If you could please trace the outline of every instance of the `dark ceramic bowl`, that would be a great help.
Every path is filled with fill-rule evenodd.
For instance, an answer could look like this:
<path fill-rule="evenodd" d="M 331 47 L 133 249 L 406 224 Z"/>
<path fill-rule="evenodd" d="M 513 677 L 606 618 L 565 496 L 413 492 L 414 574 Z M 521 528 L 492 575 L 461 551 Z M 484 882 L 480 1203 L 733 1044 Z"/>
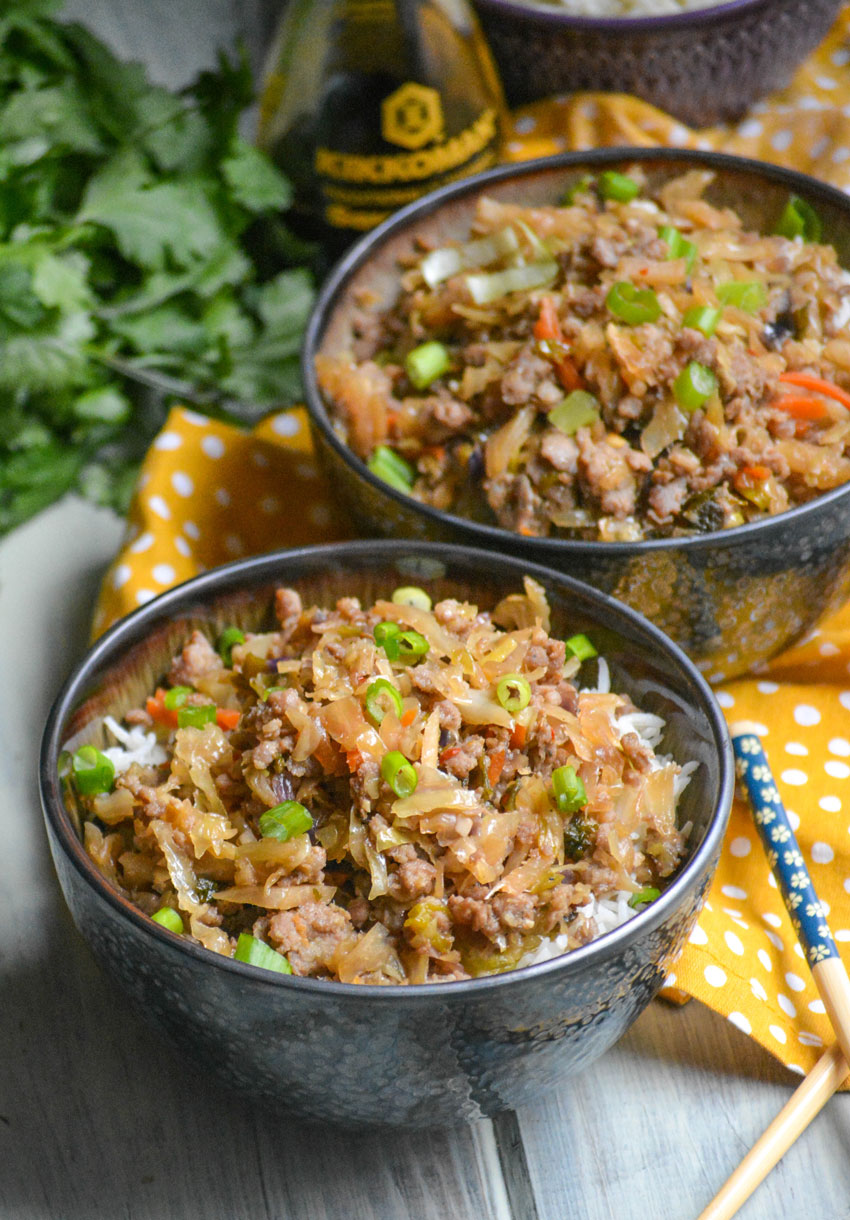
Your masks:
<path fill-rule="evenodd" d="M 787 85 L 794 70 L 827 33 L 841 6 L 841 0 L 734 0 L 710 8 L 668 15 L 621 18 L 572 17 L 555 3 L 524 3 L 519 0 L 472 0 L 501 74 L 508 101 L 516 106 L 550 95 L 589 89 L 634 94 L 698 127 L 738 119 L 757 98 Z"/>
<path fill-rule="evenodd" d="M 725 531 L 691 537 L 607 543 L 560 538 L 533 539 L 432 508 L 394 489 L 371 473 L 335 431 L 315 380 L 314 354 L 344 350 L 350 345 L 357 292 L 374 292 L 380 308 L 391 305 L 398 291 L 397 259 L 411 253 L 417 235 L 440 244 L 466 236 L 479 194 L 530 205 L 554 202 L 588 170 L 640 163 L 653 185 L 693 167 L 713 168 L 718 174 L 706 197 L 735 208 L 749 227 L 771 231 L 792 192 L 812 202 L 823 218 L 824 240 L 835 245 L 842 265 L 850 267 L 850 199 L 840 191 L 801 174 L 746 159 L 682 150 L 619 149 L 566 155 L 493 170 L 435 192 L 395 215 L 352 248 L 326 281 L 307 329 L 303 351 L 303 376 L 317 452 L 336 495 L 363 532 L 451 540 L 492 547 L 554 567 L 599 587 L 648 616 L 686 650 L 712 681 L 722 681 L 770 658 L 795 641 L 850 594 L 850 482 L 781 515 Z"/>
<path fill-rule="evenodd" d="M 192 1056 L 240 1092 L 268 1099 L 311 1118 L 356 1124 L 440 1125 L 473 1119 L 530 1102 L 609 1048 L 649 1002 L 692 927 L 718 858 L 734 785 L 731 751 L 723 720 L 711 693 L 687 659 L 650 624 L 593 589 L 524 562 L 463 548 L 426 544 L 360 542 L 285 552 L 231 564 L 171 590 L 121 621 L 91 649 L 59 695 L 45 730 L 39 779 L 47 829 L 59 880 L 76 925 L 102 965 L 181 1054 Z M 564 957 L 498 976 L 423 986 L 367 987 L 278 975 L 213 954 L 151 922 L 109 885 L 87 856 L 79 839 L 79 809 L 64 805 L 56 768 L 61 750 L 103 743 L 102 717 L 136 706 L 162 674 L 186 633 L 198 626 L 213 638 L 225 623 L 256 629 L 271 621 L 272 592 L 281 582 L 297 587 L 307 604 L 354 594 L 368 601 L 401 583 L 416 582 L 436 596 L 469 596 L 485 609 L 518 587 L 527 572 L 546 586 L 555 632 L 589 631 L 611 667 L 613 685 L 668 721 L 662 748 L 679 759 L 701 761 L 679 805 L 683 823 L 692 822 L 686 862 L 663 896 L 629 923 Z"/>

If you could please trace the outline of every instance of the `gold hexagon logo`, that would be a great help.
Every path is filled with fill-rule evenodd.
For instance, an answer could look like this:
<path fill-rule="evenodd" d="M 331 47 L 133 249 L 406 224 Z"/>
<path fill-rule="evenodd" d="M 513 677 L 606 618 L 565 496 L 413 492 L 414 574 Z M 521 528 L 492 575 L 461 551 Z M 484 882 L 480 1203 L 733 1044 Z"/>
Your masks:
<path fill-rule="evenodd" d="M 444 120 L 440 94 L 432 88 L 411 82 L 407 82 L 383 100 L 381 109 L 383 137 L 386 141 L 410 150 L 420 149 L 427 144 L 442 139 Z"/>

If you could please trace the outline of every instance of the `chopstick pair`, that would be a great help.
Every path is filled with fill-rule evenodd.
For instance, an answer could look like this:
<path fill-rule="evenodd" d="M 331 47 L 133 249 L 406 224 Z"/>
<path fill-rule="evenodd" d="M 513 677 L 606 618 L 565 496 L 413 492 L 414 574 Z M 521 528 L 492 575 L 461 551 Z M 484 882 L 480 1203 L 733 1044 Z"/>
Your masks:
<path fill-rule="evenodd" d="M 729 726 L 738 772 L 746 787 L 756 826 L 837 1039 L 813 1069 L 697 1220 L 730 1220 L 850 1073 L 850 980 L 842 962 L 771 773 L 756 727 L 747 721 Z"/>

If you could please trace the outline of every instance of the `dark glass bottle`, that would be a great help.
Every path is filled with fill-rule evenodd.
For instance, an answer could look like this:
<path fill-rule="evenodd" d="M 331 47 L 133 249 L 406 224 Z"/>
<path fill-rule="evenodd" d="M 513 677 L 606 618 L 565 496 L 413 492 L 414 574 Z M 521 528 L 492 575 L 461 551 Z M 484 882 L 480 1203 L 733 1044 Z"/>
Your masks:
<path fill-rule="evenodd" d="M 467 0 L 290 0 L 273 45 L 261 108 L 259 140 L 293 180 L 295 192 L 294 224 L 303 235 L 319 238 L 333 255 L 393 211 L 439 185 L 487 167 L 497 159 L 504 118 L 502 91 L 486 44 Z"/>

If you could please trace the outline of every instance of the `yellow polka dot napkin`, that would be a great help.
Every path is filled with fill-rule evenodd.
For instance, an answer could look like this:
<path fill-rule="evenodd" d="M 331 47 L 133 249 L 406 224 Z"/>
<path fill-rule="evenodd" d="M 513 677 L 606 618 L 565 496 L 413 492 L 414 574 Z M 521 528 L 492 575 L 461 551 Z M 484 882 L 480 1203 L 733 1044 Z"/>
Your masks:
<path fill-rule="evenodd" d="M 315 465 L 303 410 L 275 414 L 248 433 L 175 407 L 144 462 L 129 515 L 125 542 L 104 580 L 93 624 L 94 633 L 171 585 L 241 555 L 350 537 L 349 527 L 337 515 Z M 758 674 L 726 684 L 717 695 L 730 720 L 756 720 L 782 796 L 845 962 L 850 966 L 850 605 Z M 718 870 L 706 906 L 670 980 L 681 993 L 707 1003 L 797 1072 L 808 1072 L 833 1034 L 745 805 L 736 801 Z M 738 125 L 693 132 L 642 101 L 619 95 L 586 94 L 539 103 L 516 114 L 506 155 L 512 160 L 603 145 L 674 145 L 734 151 L 799 168 L 850 190 L 850 4 L 827 39 L 785 91 L 760 104 Z"/>

